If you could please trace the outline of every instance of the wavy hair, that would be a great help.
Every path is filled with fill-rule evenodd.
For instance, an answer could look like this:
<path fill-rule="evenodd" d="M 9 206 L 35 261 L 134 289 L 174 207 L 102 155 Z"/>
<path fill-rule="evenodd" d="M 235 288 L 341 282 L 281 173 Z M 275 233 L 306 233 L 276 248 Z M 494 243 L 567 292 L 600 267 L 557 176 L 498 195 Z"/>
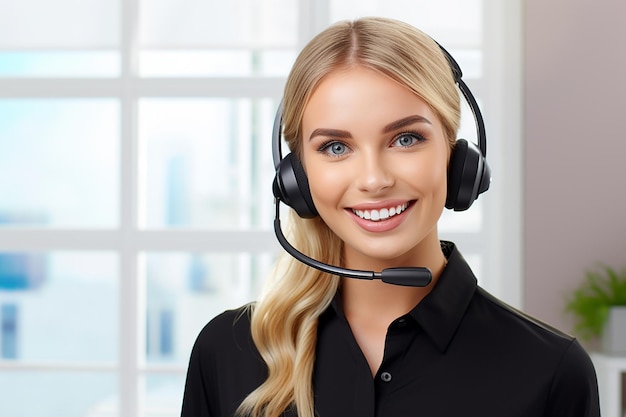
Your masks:
<path fill-rule="evenodd" d="M 313 38 L 299 54 L 288 77 L 284 92 L 283 107 L 284 137 L 291 151 L 300 157 L 302 149 L 302 119 L 310 97 L 326 75 L 337 69 L 353 66 L 363 66 L 374 70 L 405 86 L 429 104 L 441 121 L 451 149 L 455 142 L 460 120 L 460 99 L 450 67 L 438 44 L 422 32 L 407 24 L 396 20 L 372 17 L 336 23 Z M 293 406 L 300 417 L 311 417 L 315 415 L 312 383 L 319 316 L 330 304 L 340 285 L 340 278 L 326 274 L 311 268 L 290 257 L 282 255 L 277 264 L 274 279 L 268 282 L 259 300 L 251 309 L 251 331 L 254 342 L 267 367 L 268 373 L 267 379 L 243 401 L 238 410 L 240 415 L 255 417 L 277 417 Z M 342 242 L 328 227 L 321 218 L 301 219 L 292 209 L 287 233 L 293 245 L 313 258 L 332 264 L 342 265 Z"/>

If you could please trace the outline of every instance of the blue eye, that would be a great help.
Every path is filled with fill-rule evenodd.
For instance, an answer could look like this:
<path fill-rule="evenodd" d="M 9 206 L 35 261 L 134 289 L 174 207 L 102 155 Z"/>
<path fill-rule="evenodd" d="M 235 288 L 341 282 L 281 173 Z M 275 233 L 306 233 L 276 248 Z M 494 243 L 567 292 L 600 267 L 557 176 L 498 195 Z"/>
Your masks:
<path fill-rule="evenodd" d="M 348 152 L 348 147 L 344 143 L 338 142 L 330 142 L 325 144 L 320 148 L 320 152 L 326 153 L 331 156 L 342 156 Z"/>
<path fill-rule="evenodd" d="M 425 140 L 423 136 L 415 133 L 402 133 L 396 137 L 394 141 L 394 145 L 401 147 L 410 147 L 416 144 Z"/>

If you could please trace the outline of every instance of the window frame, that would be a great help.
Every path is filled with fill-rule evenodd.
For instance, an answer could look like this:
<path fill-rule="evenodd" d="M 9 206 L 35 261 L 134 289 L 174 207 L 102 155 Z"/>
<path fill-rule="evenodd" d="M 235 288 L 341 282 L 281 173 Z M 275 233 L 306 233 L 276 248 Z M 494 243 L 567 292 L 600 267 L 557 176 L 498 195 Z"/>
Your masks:
<path fill-rule="evenodd" d="M 229 252 L 266 253 L 269 247 L 279 252 L 273 230 L 144 230 L 139 227 L 138 216 L 140 207 L 139 182 L 140 175 L 137 121 L 137 104 L 141 98 L 229 97 L 234 98 L 281 98 L 284 77 L 218 78 L 138 78 L 137 65 L 138 48 L 136 37 L 139 13 L 139 0 L 121 1 L 121 77 L 112 79 L 94 78 L 0 78 L 0 98 L 114 98 L 120 101 L 120 185 L 119 227 L 115 229 L 56 229 L 3 227 L 0 231 L 0 251 L 44 252 L 53 250 L 102 251 L 117 253 L 119 260 L 119 363 L 104 364 L 38 363 L 0 359 L 0 370 L 102 372 L 116 373 L 118 378 L 119 414 L 123 416 L 142 416 L 141 381 L 146 375 L 185 374 L 184 366 L 147 365 L 143 362 L 146 304 L 140 256 L 149 251 Z M 484 254 L 483 273 L 491 278 L 489 291 L 518 308 L 522 303 L 522 243 L 521 60 L 521 1 L 483 0 L 484 20 L 484 78 L 465 80 L 477 97 L 482 98 L 488 137 L 488 158 L 494 174 L 492 189 L 484 198 L 483 231 L 479 234 L 451 233 L 443 237 L 459 242 L 471 251 Z M 315 34 L 327 26 L 329 21 L 329 7 L 327 1 L 299 0 L 299 49 Z"/>

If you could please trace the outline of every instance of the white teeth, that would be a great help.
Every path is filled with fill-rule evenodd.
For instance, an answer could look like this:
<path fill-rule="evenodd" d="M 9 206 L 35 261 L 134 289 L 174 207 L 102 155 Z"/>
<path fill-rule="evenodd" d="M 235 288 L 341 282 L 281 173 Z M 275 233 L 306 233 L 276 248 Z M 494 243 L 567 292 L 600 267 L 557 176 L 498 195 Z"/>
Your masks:
<path fill-rule="evenodd" d="M 378 221 L 387 219 L 403 212 L 408 207 L 408 203 L 404 203 L 395 207 L 385 208 L 378 210 L 352 210 L 357 216 L 363 219 L 375 221 Z"/>

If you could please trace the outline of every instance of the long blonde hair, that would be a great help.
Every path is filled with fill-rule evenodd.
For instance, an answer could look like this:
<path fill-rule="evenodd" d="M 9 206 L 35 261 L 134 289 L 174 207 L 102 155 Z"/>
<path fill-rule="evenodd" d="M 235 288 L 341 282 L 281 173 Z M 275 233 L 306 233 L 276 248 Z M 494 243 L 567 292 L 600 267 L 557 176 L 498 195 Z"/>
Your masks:
<path fill-rule="evenodd" d="M 298 56 L 287 80 L 283 100 L 284 137 L 291 151 L 300 157 L 302 144 L 301 124 L 306 105 L 314 91 L 326 75 L 340 67 L 363 66 L 377 71 L 407 87 L 429 104 L 441 121 L 451 147 L 453 147 L 460 120 L 459 95 L 448 62 L 436 42 L 412 26 L 396 20 L 381 18 L 363 18 L 355 21 L 336 23 L 312 39 Z M 268 369 L 268 378 L 245 399 L 239 408 L 239 414 L 254 417 L 277 417 L 290 407 L 295 407 L 300 417 L 315 417 L 312 381 L 315 358 L 318 318 L 331 302 L 340 285 L 340 279 L 308 267 L 290 257 L 283 256 L 278 263 L 276 275 L 251 311 L 251 329 L 253 340 Z M 292 209 L 288 234 L 293 245 L 311 257 L 330 264 L 342 265 L 342 243 L 321 218 L 301 219 Z"/>

